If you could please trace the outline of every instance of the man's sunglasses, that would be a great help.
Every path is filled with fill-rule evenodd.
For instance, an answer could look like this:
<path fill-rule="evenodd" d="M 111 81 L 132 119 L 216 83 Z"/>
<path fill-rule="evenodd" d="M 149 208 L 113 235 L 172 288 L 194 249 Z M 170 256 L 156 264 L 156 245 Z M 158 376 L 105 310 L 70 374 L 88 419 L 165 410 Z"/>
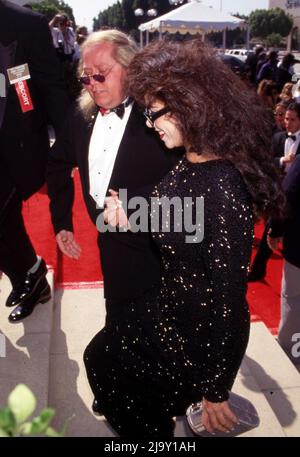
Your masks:
<path fill-rule="evenodd" d="M 105 82 L 105 76 L 102 74 L 93 74 L 95 75 L 86 76 L 82 76 L 79 78 L 79 82 L 85 85 L 90 85 L 91 83 L 91 78 L 93 78 L 96 82 L 100 82 L 101 83 Z"/>
<path fill-rule="evenodd" d="M 114 63 L 106 73 L 105 71 L 106 75 L 101 74 L 87 75 L 83 75 L 78 79 L 80 83 L 84 84 L 85 85 L 90 85 L 91 83 L 91 78 L 92 78 L 97 82 L 104 83 L 107 77 L 115 65 Z"/>
<path fill-rule="evenodd" d="M 152 127 L 154 127 L 154 122 L 160 117 L 169 112 L 170 112 L 170 108 L 166 107 L 163 108 L 155 112 L 153 112 L 147 108 L 144 111 L 144 115 L 147 120 L 151 126 Z"/>

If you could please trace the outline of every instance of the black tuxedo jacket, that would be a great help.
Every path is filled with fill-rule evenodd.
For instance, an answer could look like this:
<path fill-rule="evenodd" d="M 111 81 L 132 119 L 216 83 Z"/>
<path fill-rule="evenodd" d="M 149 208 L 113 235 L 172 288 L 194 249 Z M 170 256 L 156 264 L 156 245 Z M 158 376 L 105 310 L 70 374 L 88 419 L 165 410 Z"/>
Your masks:
<path fill-rule="evenodd" d="M 284 156 L 285 144 L 286 136 L 286 132 L 278 132 L 273 135 L 271 148 L 273 155 L 276 164 L 280 167 L 280 158 Z M 297 156 L 300 152 L 300 143 L 299 145 L 296 154 Z"/>
<path fill-rule="evenodd" d="M 89 194 L 89 179 L 88 158 L 89 144 L 97 112 L 93 113 L 88 119 L 84 118 L 79 109 L 73 109 L 63 130 L 50 152 L 50 160 L 48 166 L 47 179 L 48 191 L 51 201 L 50 206 L 54 228 L 56 233 L 63 229 L 73 231 L 72 218 L 72 208 L 74 196 L 74 188 L 71 173 L 72 168 L 78 166 L 80 175 L 84 199 L 90 216 L 94 224 L 101 211 L 96 209 L 96 203 Z M 160 260 L 149 233 L 134 233 L 130 232 L 107 232 L 99 234 L 99 241 L 102 269 L 104 277 L 104 289 L 106 298 L 111 299 L 134 298 L 141 295 L 160 280 Z M 171 168 L 178 159 L 180 152 L 168 151 L 153 130 L 146 127 L 144 118 L 138 107 L 134 104 L 117 155 L 109 187 L 115 190 L 127 189 L 129 197 L 149 195 L 152 189 Z"/>
<path fill-rule="evenodd" d="M 300 268 L 300 155 L 297 155 L 283 180 L 282 186 L 287 198 L 288 208 L 288 216 L 285 221 L 281 222 L 275 220 L 271 221 L 270 228 L 271 226 L 271 236 L 274 237 L 283 236 L 283 257 L 290 263 Z"/>
<path fill-rule="evenodd" d="M 22 199 L 26 199 L 40 188 L 45 181 L 45 173 L 49 144 L 47 128 L 47 122 L 51 123 L 57 131 L 61 126 L 65 117 L 68 105 L 68 101 L 61 78 L 61 72 L 53 46 L 48 24 L 44 17 L 27 9 L 13 4 L 5 0 L 0 0 L 0 73 L 4 75 L 6 80 L 6 97 L 0 97 L 0 212 L 11 189 L 15 188 Z M 27 82 L 34 107 L 33 111 L 22 113 L 15 87 L 8 84 L 7 69 L 26 63 L 28 63 L 31 77 Z"/>

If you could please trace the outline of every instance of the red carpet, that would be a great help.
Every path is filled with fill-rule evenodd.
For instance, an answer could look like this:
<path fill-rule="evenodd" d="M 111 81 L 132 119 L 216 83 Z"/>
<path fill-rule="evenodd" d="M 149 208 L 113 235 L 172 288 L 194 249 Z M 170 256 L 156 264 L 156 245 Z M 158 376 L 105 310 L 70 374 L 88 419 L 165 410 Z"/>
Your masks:
<path fill-rule="evenodd" d="M 47 263 L 54 268 L 57 285 L 77 288 L 86 286 L 88 282 L 90 288 L 103 279 L 101 271 L 98 250 L 96 242 L 97 232 L 87 214 L 82 196 L 78 172 L 75 176 L 76 197 L 73 211 L 74 229 L 75 236 L 82 249 L 82 254 L 80 259 L 76 261 L 61 255 L 57 248 L 48 210 L 49 202 L 48 197 L 42 193 L 37 194 L 24 204 L 24 214 L 27 229 L 38 254 L 43 256 Z M 268 271 L 265 281 L 261 282 L 249 283 L 248 296 L 252 320 L 262 320 L 272 332 L 276 333 L 279 320 L 279 303 L 282 261 L 279 255 L 274 253 L 268 264 Z M 256 243 L 261 236 L 263 228 L 261 223 L 256 228 Z"/>
<path fill-rule="evenodd" d="M 82 250 L 81 258 L 77 260 L 70 259 L 62 255 L 57 248 L 49 212 L 49 198 L 43 193 L 37 193 L 24 204 L 23 212 L 27 229 L 36 250 L 39 255 L 43 256 L 47 264 L 54 267 L 56 279 L 56 283 L 70 286 L 74 283 L 94 282 L 103 280 L 100 265 L 99 252 L 97 246 L 97 231 L 88 216 L 83 200 L 78 172 L 76 171 L 74 181 L 75 181 L 76 197 L 73 209 L 74 235 Z"/>
<path fill-rule="evenodd" d="M 262 320 L 273 333 L 277 333 L 277 329 L 280 316 L 280 293 L 281 285 L 282 263 L 282 258 L 278 252 L 274 252 L 267 266 L 267 274 L 264 281 L 249 283 L 247 296 L 250 308 L 252 320 Z M 262 234 L 264 228 L 263 224 L 257 224 L 255 232 L 255 245 L 257 245 Z M 257 249 L 253 248 L 253 258 Z"/>

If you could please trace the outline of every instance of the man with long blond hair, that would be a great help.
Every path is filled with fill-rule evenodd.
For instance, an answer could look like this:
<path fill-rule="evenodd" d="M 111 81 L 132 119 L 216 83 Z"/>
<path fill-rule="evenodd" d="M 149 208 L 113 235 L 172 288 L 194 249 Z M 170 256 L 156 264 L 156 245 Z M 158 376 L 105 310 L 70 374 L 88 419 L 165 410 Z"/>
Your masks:
<path fill-rule="evenodd" d="M 82 93 L 67 121 L 65 130 L 52 149 L 48 172 L 48 187 L 51 200 L 51 212 L 58 245 L 64 254 L 75 259 L 79 258 L 81 250 L 74 236 L 72 220 L 72 209 L 74 188 L 71 173 L 72 167 L 79 167 L 84 199 L 91 219 L 95 225 L 98 217 L 105 207 L 110 188 L 114 190 L 125 189 L 129 197 L 148 196 L 155 184 L 168 172 L 172 165 L 171 157 L 152 131 L 146 127 L 143 116 L 138 107 L 128 96 L 126 88 L 127 67 L 137 51 L 137 46 L 131 38 L 118 30 L 103 30 L 91 34 L 82 45 L 79 69 L 79 78 L 83 85 Z M 153 246 L 149 233 L 135 233 L 123 231 L 109 232 L 99 234 L 98 241 L 104 278 L 104 292 L 107 312 L 106 323 L 121 315 L 129 312 L 131 300 L 142 295 L 160 281 L 161 274 L 160 259 Z M 100 360 L 92 362 L 102 364 Z"/>

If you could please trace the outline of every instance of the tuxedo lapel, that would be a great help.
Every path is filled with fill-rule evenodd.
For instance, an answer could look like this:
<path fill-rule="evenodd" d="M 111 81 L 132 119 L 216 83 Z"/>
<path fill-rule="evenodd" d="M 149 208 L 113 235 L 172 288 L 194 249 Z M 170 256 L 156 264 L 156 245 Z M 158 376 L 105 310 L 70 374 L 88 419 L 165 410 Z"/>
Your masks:
<path fill-rule="evenodd" d="M 280 157 L 285 154 L 284 153 L 285 148 L 286 134 L 287 133 L 283 132 L 279 134 L 276 134 L 275 139 L 273 143 L 273 150 L 275 157 Z"/>
<path fill-rule="evenodd" d="M 14 66 L 14 64 L 17 44 L 16 40 L 7 46 L 3 45 L 0 41 L 0 72 L 5 78 L 5 87 L 0 89 L 0 130 L 2 125 L 5 111 L 7 96 L 8 88 L 7 69 Z M 0 84 L 4 80 L 1 77 Z"/>
<path fill-rule="evenodd" d="M 87 126 L 86 135 L 83 140 L 82 146 L 82 150 L 84 155 L 84 157 L 82 157 L 82 171 L 83 175 L 82 178 L 84 183 L 86 183 L 86 187 L 89 192 L 90 185 L 89 178 L 89 146 L 91 137 L 93 130 L 94 125 L 96 121 L 98 110 L 97 106 L 95 109 L 92 113 L 87 120 Z"/>
<path fill-rule="evenodd" d="M 128 166 L 129 160 L 128 160 L 131 156 L 136 154 L 136 150 L 141 143 L 137 139 L 137 132 L 140 132 L 139 124 L 141 123 L 140 115 L 139 114 L 137 105 L 134 103 L 133 107 L 124 132 L 118 151 L 112 173 L 111 179 L 109 184 L 109 188 L 118 187 L 122 182 L 122 178 L 125 174 L 126 177 L 133 175 L 132 170 L 128 170 Z M 138 173 L 138 170 L 135 171 Z"/>

